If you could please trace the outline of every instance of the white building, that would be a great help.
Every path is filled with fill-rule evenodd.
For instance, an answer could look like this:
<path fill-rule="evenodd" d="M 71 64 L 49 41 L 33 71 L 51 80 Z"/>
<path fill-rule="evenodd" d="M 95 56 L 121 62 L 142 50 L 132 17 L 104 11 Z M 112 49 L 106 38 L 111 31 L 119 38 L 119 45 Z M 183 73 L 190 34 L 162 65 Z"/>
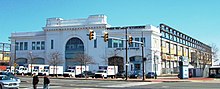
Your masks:
<path fill-rule="evenodd" d="M 83 19 L 65 20 L 61 18 L 51 18 L 47 19 L 45 28 L 43 26 L 43 31 L 35 32 L 28 32 L 12 33 L 11 35 L 12 47 L 11 52 L 13 56 L 12 59 L 16 59 L 16 63 L 20 65 L 26 64 L 30 63 L 30 55 L 32 55 L 31 58 L 35 60 L 33 62 L 36 64 L 48 64 L 48 60 L 50 60 L 50 54 L 55 52 L 59 52 L 61 54 L 60 57 L 64 62 L 62 65 L 66 68 L 69 66 L 79 65 L 75 61 L 74 63 L 73 59 L 76 54 L 80 52 L 87 54 L 95 60 L 95 64 L 90 64 L 89 70 L 94 71 L 98 70 L 98 65 L 114 65 L 114 64 L 119 66 L 119 71 L 125 70 L 126 64 L 126 53 L 125 49 L 126 45 L 124 40 L 114 40 L 110 38 L 108 42 L 104 42 L 103 38 L 99 36 L 101 36 L 104 32 L 108 32 L 109 37 L 113 37 L 125 39 L 125 28 L 127 28 L 127 33 L 132 36 L 135 41 L 139 41 L 144 40 L 144 55 L 147 59 L 145 63 L 145 72 L 155 71 L 154 62 L 155 61 L 151 59 L 156 59 L 156 66 L 157 74 L 161 74 L 161 58 L 160 54 L 161 48 L 160 38 L 161 34 L 160 33 L 160 29 L 151 25 L 136 26 L 116 27 L 111 27 L 107 22 L 107 17 L 104 15 L 92 15 L 87 18 Z M 142 50 L 141 45 L 137 43 L 128 44 L 128 71 L 142 70 Z M 89 37 L 87 35 L 91 29 L 95 31 L 98 36 L 96 40 L 89 40 Z M 16 44 L 16 52 L 15 49 L 15 45 L 12 44 Z"/>

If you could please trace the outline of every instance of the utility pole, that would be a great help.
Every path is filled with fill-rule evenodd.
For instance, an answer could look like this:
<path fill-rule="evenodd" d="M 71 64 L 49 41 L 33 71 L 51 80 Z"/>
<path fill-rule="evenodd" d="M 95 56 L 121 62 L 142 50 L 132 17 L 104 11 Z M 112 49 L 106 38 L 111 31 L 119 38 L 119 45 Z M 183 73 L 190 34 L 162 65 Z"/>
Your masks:
<path fill-rule="evenodd" d="M 126 43 L 125 41 L 126 45 L 126 79 L 125 79 L 127 82 L 128 78 L 128 57 L 127 59 L 128 53 L 127 55 L 128 48 L 127 50 L 128 46 L 127 48 L 128 44 L 127 33 L 127 26 L 125 29 L 125 35 Z"/>
<path fill-rule="evenodd" d="M 143 32 L 142 33 L 142 41 L 141 39 L 142 43 L 141 42 L 142 50 L 142 66 L 143 78 L 142 80 L 145 81 L 145 70 L 144 66 L 145 68 L 144 64 L 145 60 L 144 55 L 144 45 Z"/>

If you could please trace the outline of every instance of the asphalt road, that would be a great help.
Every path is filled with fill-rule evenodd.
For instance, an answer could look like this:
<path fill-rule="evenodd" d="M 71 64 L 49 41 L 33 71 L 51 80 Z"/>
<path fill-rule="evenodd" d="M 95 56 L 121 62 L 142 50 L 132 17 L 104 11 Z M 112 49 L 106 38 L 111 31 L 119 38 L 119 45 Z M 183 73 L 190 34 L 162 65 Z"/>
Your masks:
<path fill-rule="evenodd" d="M 220 89 L 220 83 L 219 81 L 215 82 L 211 81 L 213 82 L 142 82 L 128 81 L 116 80 L 112 81 L 108 80 L 83 80 L 65 79 L 49 79 L 51 80 L 50 89 L 88 89 Z M 19 89 L 32 89 L 32 84 L 31 86 L 32 78 L 28 77 L 20 77 L 22 81 Z M 40 78 L 40 81 L 38 85 L 38 89 L 42 89 L 43 83 L 43 78 Z"/>

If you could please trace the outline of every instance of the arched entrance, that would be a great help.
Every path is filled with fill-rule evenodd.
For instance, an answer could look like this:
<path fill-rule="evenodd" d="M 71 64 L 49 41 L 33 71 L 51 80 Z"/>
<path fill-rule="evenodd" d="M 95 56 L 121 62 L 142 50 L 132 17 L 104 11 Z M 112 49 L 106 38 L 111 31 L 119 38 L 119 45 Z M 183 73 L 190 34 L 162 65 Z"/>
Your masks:
<path fill-rule="evenodd" d="M 17 58 L 15 62 L 16 63 L 20 66 L 24 66 L 22 65 L 27 64 L 27 59 L 25 58 Z"/>
<path fill-rule="evenodd" d="M 140 56 L 134 56 L 129 58 L 130 60 L 131 67 L 131 71 L 138 71 L 142 70 L 142 57 Z"/>
<path fill-rule="evenodd" d="M 65 49 L 65 60 L 66 64 L 64 64 L 68 67 L 69 66 L 73 66 L 78 64 L 75 62 L 74 61 L 75 56 L 80 53 L 84 53 L 84 45 L 81 39 L 74 37 L 70 39 L 69 39 L 66 44 Z"/>
<path fill-rule="evenodd" d="M 108 65 L 111 66 L 118 66 L 118 71 L 121 72 L 119 71 L 124 71 L 124 62 L 123 57 L 115 56 L 108 58 Z"/>

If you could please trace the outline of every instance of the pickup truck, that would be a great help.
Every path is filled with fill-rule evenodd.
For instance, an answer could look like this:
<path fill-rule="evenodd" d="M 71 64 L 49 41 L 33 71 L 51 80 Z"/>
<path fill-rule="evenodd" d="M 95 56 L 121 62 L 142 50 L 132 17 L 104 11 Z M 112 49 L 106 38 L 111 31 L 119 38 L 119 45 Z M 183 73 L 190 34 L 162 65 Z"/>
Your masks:
<path fill-rule="evenodd" d="M 64 78 L 65 77 L 75 77 L 75 70 L 69 70 L 71 69 L 68 70 L 63 73 Z"/>
<path fill-rule="evenodd" d="M 95 73 L 95 78 L 107 78 L 107 70 L 100 70 Z"/>

